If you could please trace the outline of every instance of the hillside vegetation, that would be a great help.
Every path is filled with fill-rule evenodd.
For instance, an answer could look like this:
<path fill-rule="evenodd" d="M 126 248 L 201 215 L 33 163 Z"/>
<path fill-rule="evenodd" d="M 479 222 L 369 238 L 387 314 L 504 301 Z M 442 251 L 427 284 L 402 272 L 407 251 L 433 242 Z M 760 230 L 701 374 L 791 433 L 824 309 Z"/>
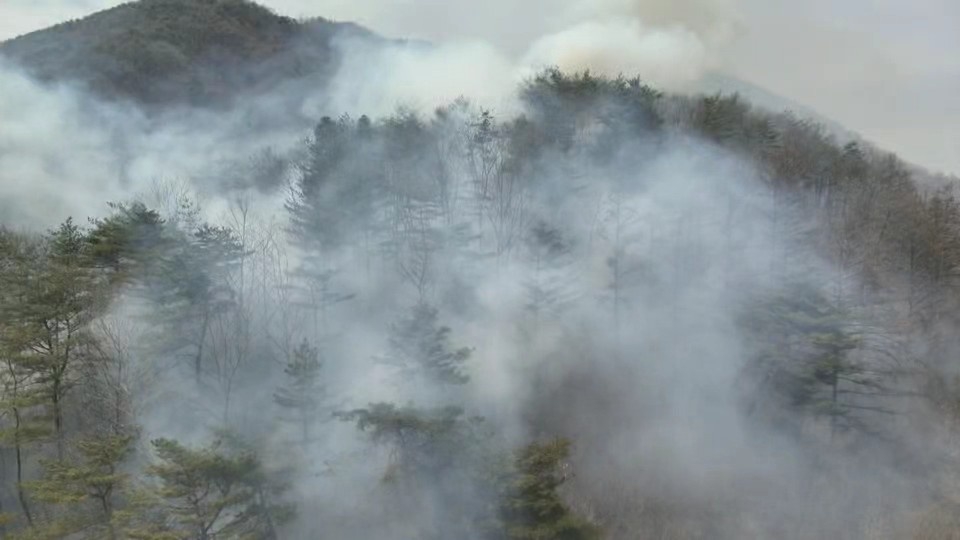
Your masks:
<path fill-rule="evenodd" d="M 224 187 L 224 213 L 208 216 L 190 191 L 160 184 L 150 198 L 105 202 L 106 214 L 68 220 L 44 234 L 0 228 L 0 533 L 9 539 L 379 539 L 570 540 L 593 539 L 878 539 L 947 540 L 957 538 L 960 503 L 960 206 L 954 178 L 938 178 L 936 185 L 889 152 L 832 134 L 814 121 L 755 108 L 736 95 L 683 96 L 663 93 L 638 79 L 546 70 L 516 88 L 524 113 L 504 118 L 462 98 L 425 116 L 403 108 L 386 117 L 321 117 L 297 148 L 229 171 L 251 190 Z M 190 8 L 223 21 L 203 44 L 177 38 L 178 67 L 157 78 L 186 81 L 226 41 L 239 59 L 277 58 L 294 23 L 246 2 L 208 1 Z M 143 36 L 187 31 L 194 22 L 154 14 L 144 23 Z M 156 0 L 110 10 L 99 17 L 132 17 L 178 3 Z M 215 99 L 217 86 L 202 78 L 205 93 L 183 99 Z M 82 21 L 49 31 L 81 36 Z M 26 48 L 33 34 L 5 46 Z M 266 199 L 286 188 L 282 203 Z"/>
<path fill-rule="evenodd" d="M 266 8 L 246 0 L 142 0 L 121 5 L 81 19 L 67 22 L 0 43 L 0 54 L 23 66 L 33 75 L 45 81 L 76 81 L 105 97 L 130 99 L 147 104 L 170 104 L 185 103 L 208 106 L 225 106 L 240 92 L 268 88 L 280 81 L 301 76 L 330 74 L 336 65 L 332 41 L 340 31 L 374 38 L 359 27 L 317 19 L 301 22 L 278 15 Z"/>

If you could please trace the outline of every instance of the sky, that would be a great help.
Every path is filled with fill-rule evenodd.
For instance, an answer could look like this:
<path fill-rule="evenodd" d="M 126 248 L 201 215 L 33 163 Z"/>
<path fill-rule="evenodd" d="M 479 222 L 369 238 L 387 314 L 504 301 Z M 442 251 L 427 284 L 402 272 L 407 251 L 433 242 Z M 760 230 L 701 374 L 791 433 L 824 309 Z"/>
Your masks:
<path fill-rule="evenodd" d="M 586 49 L 608 51 L 617 47 L 616 37 L 631 32 L 645 32 L 645 39 L 635 41 L 643 55 L 655 54 L 663 36 L 697 37 L 700 48 L 687 46 L 682 55 L 666 56 L 670 63 L 691 61 L 733 75 L 808 107 L 909 160 L 937 171 L 960 174 L 960 2 L 953 0 L 805 0 L 525 0 L 485 0 L 483 11 L 475 9 L 476 3 L 459 0 L 263 0 L 263 4 L 293 17 L 323 16 L 331 19 L 356 21 L 388 36 L 419 38 L 445 42 L 484 42 L 507 55 L 522 59 L 558 41 L 542 38 L 559 36 Z M 5 39 L 121 3 L 115 0 L 0 0 L 0 39 Z M 630 61 L 615 63 L 616 68 L 629 70 Z M 615 20 L 621 23 L 613 27 L 597 26 Z M 607 43 L 590 43 L 601 38 Z"/>

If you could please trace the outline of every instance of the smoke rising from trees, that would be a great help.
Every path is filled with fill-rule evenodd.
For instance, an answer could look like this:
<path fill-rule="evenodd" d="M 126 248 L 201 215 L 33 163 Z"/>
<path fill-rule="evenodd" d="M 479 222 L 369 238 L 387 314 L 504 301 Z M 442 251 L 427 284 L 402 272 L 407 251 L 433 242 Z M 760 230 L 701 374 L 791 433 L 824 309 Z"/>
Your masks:
<path fill-rule="evenodd" d="M 934 538 L 951 528 L 956 410 L 954 273 L 960 262 L 960 209 L 951 190 L 925 191 L 899 159 L 860 142 L 837 139 L 809 120 L 753 109 L 738 97 L 665 95 L 642 80 L 614 77 L 629 64 L 610 64 L 612 77 L 523 67 L 485 45 L 364 42 L 352 36 L 335 44 L 344 61 L 326 85 L 294 84 L 239 98 L 227 111 L 180 105 L 157 111 L 100 99 L 74 86 L 36 83 L 8 64 L 0 74 L 0 338 L 5 482 L 0 493 L 6 534 L 47 537 L 328 538 Z M 645 21 L 605 23 L 593 12 L 631 17 L 636 6 L 612 2 L 559 9 L 557 26 L 538 35 L 529 57 L 561 63 L 571 49 L 585 53 L 562 68 L 594 67 L 622 41 L 652 65 L 678 63 L 661 77 L 684 82 L 709 63 L 710 43 L 727 40 L 736 20 L 690 18 L 665 1 L 641 5 Z M 703 2 L 704 13 L 733 6 Z"/>

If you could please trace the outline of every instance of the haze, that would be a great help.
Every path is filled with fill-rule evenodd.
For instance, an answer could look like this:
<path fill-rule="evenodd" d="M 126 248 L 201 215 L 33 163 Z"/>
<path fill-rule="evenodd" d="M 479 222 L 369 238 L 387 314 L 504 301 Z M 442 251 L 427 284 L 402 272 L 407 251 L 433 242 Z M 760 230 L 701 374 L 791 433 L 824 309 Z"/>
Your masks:
<path fill-rule="evenodd" d="M 515 2 L 504 0 L 485 2 L 483 10 L 474 10 L 460 0 L 411 0 L 388 2 L 381 0 L 266 0 L 264 4 L 293 17 L 317 16 L 356 21 L 386 35 L 445 41 L 483 41 L 512 56 L 520 56 L 541 37 L 586 21 L 637 16 L 645 25 L 671 29 L 682 27 L 702 38 L 710 58 L 707 67 L 729 73 L 806 106 L 915 163 L 931 169 L 954 174 L 960 173 L 960 56 L 953 54 L 960 49 L 960 4 L 947 0 L 919 0 L 912 2 L 871 0 L 788 2 L 784 0 L 688 0 L 678 3 L 655 0 L 531 0 L 518 7 Z M 0 5 L 0 39 L 6 39 L 122 3 L 114 0 L 4 0 Z M 629 65 L 614 65 L 614 69 L 629 70 Z"/>

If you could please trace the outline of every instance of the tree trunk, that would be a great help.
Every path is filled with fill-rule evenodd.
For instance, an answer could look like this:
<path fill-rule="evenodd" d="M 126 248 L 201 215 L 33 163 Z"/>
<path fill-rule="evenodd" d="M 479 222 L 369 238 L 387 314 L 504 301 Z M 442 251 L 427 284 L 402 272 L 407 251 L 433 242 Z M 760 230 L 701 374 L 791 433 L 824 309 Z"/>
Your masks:
<path fill-rule="evenodd" d="M 834 365 L 831 376 L 831 388 L 832 392 L 831 401 L 831 417 L 830 432 L 831 442 L 833 442 L 835 438 L 837 429 L 837 417 L 839 413 L 838 406 L 839 367 L 839 365 Z"/>
<path fill-rule="evenodd" d="M 203 352 L 209 324 L 209 314 L 205 312 L 204 315 L 201 328 L 201 333 L 199 341 L 197 345 L 197 352 L 195 358 L 195 382 L 199 385 L 201 377 Z"/>
<path fill-rule="evenodd" d="M 62 462 L 64 458 L 64 446 L 62 414 L 62 410 L 60 401 L 61 387 L 61 382 L 60 377 L 56 377 L 53 382 L 52 396 L 52 400 L 54 419 L 55 434 L 57 446 L 57 455 L 58 461 Z"/>
<path fill-rule="evenodd" d="M 22 453 L 20 439 L 20 432 L 21 420 L 18 409 L 14 408 L 15 430 L 14 439 L 17 473 L 17 489 L 19 502 L 29 525 L 33 526 L 33 520 L 23 487 L 23 472 Z"/>

